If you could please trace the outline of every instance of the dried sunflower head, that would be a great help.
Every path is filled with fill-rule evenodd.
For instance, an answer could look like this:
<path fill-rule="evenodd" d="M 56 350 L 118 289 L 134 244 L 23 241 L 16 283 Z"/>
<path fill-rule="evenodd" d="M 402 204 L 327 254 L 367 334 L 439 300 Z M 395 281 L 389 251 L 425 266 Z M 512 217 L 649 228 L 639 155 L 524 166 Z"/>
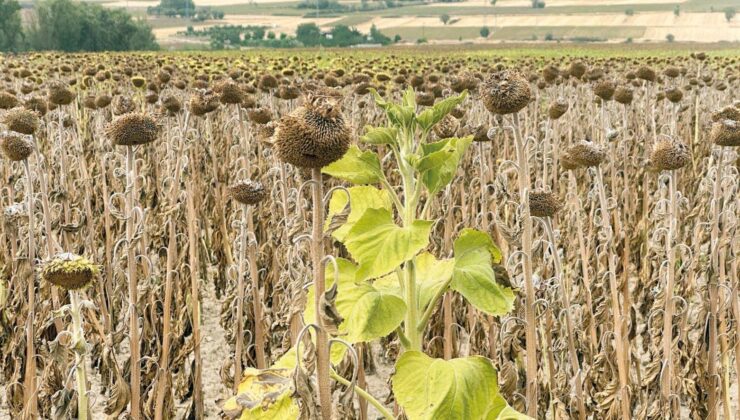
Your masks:
<path fill-rule="evenodd" d="M 219 106 L 219 101 L 217 96 L 211 90 L 200 90 L 191 97 L 189 104 L 191 113 L 197 116 L 203 116 L 216 110 Z"/>
<path fill-rule="evenodd" d="M 48 98 L 50 103 L 57 105 L 66 105 L 71 103 L 75 99 L 76 95 L 70 90 L 66 84 L 60 81 L 55 81 L 50 84 L 48 90 Z"/>
<path fill-rule="evenodd" d="M 351 133 L 343 118 L 340 105 L 336 97 L 329 95 L 309 94 L 305 104 L 289 115 L 282 118 L 277 126 L 275 134 L 275 144 L 277 155 L 281 160 L 301 168 L 319 168 L 327 165 L 341 158 L 348 150 L 351 139 Z"/>
<path fill-rule="evenodd" d="M 615 92 L 616 87 L 614 82 L 610 80 L 600 80 L 594 85 L 593 89 L 594 93 L 600 98 L 605 101 L 611 100 Z"/>
<path fill-rule="evenodd" d="M 18 105 L 18 100 L 16 96 L 8 92 L 0 91 L 0 109 L 9 109 L 13 108 Z"/>
<path fill-rule="evenodd" d="M 150 143 L 156 140 L 159 132 L 159 127 L 155 120 L 147 115 L 135 113 L 128 113 L 108 124 L 106 128 L 106 133 L 114 145 L 129 146 L 140 145 Z"/>
<path fill-rule="evenodd" d="M 660 140 L 654 147 L 650 157 L 650 166 L 656 170 L 660 171 L 665 170 L 674 170 L 679 169 L 689 164 L 691 160 L 691 156 L 687 146 L 682 143 L 666 140 Z"/>
<path fill-rule="evenodd" d="M 259 182 L 248 180 L 243 180 L 229 187 L 229 194 L 232 198 L 241 203 L 247 205 L 255 205 L 260 203 L 268 195 L 262 184 Z"/>
<path fill-rule="evenodd" d="M 740 108 L 733 106 L 728 106 L 712 114 L 712 121 L 716 122 L 724 120 L 740 121 Z"/>
<path fill-rule="evenodd" d="M 120 95 L 114 97 L 111 104 L 112 110 L 113 115 L 123 115 L 134 111 L 136 107 L 134 102 L 129 97 Z"/>
<path fill-rule="evenodd" d="M 531 215 L 537 217 L 552 217 L 562 208 L 562 204 L 558 198 L 554 193 L 542 190 L 534 190 L 529 193 L 529 207 Z"/>
<path fill-rule="evenodd" d="M 109 95 L 103 94 L 99 95 L 95 98 L 95 104 L 98 109 L 103 109 L 107 107 L 111 104 L 112 99 Z"/>
<path fill-rule="evenodd" d="M 214 91 L 220 95 L 220 102 L 226 104 L 241 104 L 244 98 L 244 93 L 238 84 L 229 79 L 225 79 L 215 84 Z"/>
<path fill-rule="evenodd" d="M 493 74 L 483 83 L 482 92 L 482 98 L 484 105 L 489 112 L 496 114 L 508 114 L 515 113 L 527 106 L 531 98 L 531 89 L 527 80 L 518 73 L 511 71 L 502 71 Z"/>
<path fill-rule="evenodd" d="M 582 77 L 586 72 L 587 71 L 587 67 L 586 66 L 582 61 L 578 60 L 571 63 L 568 69 L 568 74 L 573 77 L 578 78 Z"/>
<path fill-rule="evenodd" d="M 6 112 L 3 116 L 3 123 L 8 126 L 9 129 L 16 132 L 27 135 L 33 135 L 39 127 L 39 119 L 38 114 L 31 110 L 18 107 Z"/>
<path fill-rule="evenodd" d="M 569 108 L 568 102 L 564 98 L 559 98 L 551 104 L 548 109 L 548 114 L 549 118 L 554 120 L 558 119 L 566 113 Z"/>
<path fill-rule="evenodd" d="M 574 164 L 578 167 L 592 167 L 597 166 L 605 160 L 606 156 L 606 152 L 603 148 L 588 140 L 584 140 L 567 149 L 564 155 L 563 163 Z"/>
<path fill-rule="evenodd" d="M 710 135 L 712 142 L 720 146 L 726 146 L 735 147 L 740 146 L 740 121 L 726 119 L 713 123 Z"/>
<path fill-rule="evenodd" d="M 6 156 L 6 157 L 12 161 L 21 161 L 27 159 L 33 151 L 33 145 L 31 141 L 20 135 L 13 133 L 6 132 L 4 133 L 0 133 L 0 148 Z"/>
<path fill-rule="evenodd" d="M 86 258 L 81 256 L 69 253 L 62 253 L 55 256 L 41 265 L 41 277 L 42 279 L 67 290 L 78 290 L 84 288 L 90 284 L 93 279 L 99 272 L 99 268 Z"/>
<path fill-rule="evenodd" d="M 634 91 L 631 87 L 627 86 L 620 86 L 615 89 L 614 95 L 614 100 L 619 103 L 625 105 L 631 104 L 633 100 L 634 96 Z"/>

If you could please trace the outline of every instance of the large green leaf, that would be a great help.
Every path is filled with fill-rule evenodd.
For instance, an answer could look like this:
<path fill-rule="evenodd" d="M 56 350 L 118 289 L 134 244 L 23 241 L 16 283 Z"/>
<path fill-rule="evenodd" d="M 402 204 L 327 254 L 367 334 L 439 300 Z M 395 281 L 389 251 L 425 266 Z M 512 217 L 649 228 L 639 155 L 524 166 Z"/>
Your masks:
<path fill-rule="evenodd" d="M 391 127 L 373 127 L 368 124 L 365 128 L 365 134 L 360 138 L 363 142 L 376 145 L 381 144 L 393 145 L 398 143 L 397 137 L 398 135 L 398 129 Z"/>
<path fill-rule="evenodd" d="M 499 406 L 502 400 L 499 393 L 496 372 L 490 360 L 480 356 L 454 359 L 448 361 L 441 359 L 435 359 L 417 351 L 406 351 L 396 363 L 396 372 L 392 379 L 393 392 L 409 420 L 443 420 L 454 419 L 477 420 L 495 420 L 514 417 L 498 417 L 507 408 Z M 528 419 L 525 415 L 520 419 Z"/>
<path fill-rule="evenodd" d="M 415 109 L 416 105 L 416 94 L 413 88 L 414 87 L 409 86 L 404 92 L 402 99 L 402 105 L 410 108 Z"/>
<path fill-rule="evenodd" d="M 417 122 L 422 129 L 426 131 L 430 130 L 433 126 L 439 122 L 457 106 L 463 102 L 467 96 L 467 91 L 463 91 L 460 95 L 450 97 L 440 101 L 422 112 L 417 117 Z"/>
<path fill-rule="evenodd" d="M 386 290 L 376 288 L 368 281 L 355 282 L 358 266 L 345 259 L 340 258 L 336 260 L 339 273 L 337 298 L 335 302 L 336 308 L 344 320 L 339 327 L 340 332 L 347 335 L 341 337 L 351 343 L 368 341 L 388 335 L 400 325 L 406 312 L 406 306 L 404 300 L 399 296 Z M 303 316 L 306 323 L 314 322 L 315 318 L 314 299 L 314 289 L 312 285 L 309 289 L 307 296 L 307 306 Z M 335 280 L 335 270 L 333 264 L 327 264 L 326 269 L 326 288 L 332 287 Z"/>
<path fill-rule="evenodd" d="M 485 418 L 487 420 L 531 420 L 530 417 L 517 411 L 508 405 L 504 398 L 499 394 L 492 402 L 490 409 Z"/>
<path fill-rule="evenodd" d="M 435 194 L 451 182 L 456 173 L 459 162 L 472 141 L 472 136 L 461 138 L 450 138 L 427 144 L 422 144 L 423 157 L 415 164 L 416 168 L 421 174 L 422 181 L 431 194 Z"/>
<path fill-rule="evenodd" d="M 330 164 L 322 168 L 322 173 L 357 184 L 371 184 L 379 182 L 382 179 L 383 175 L 378 157 L 373 151 L 361 151 L 357 146 L 352 145 L 341 159 Z"/>
<path fill-rule="evenodd" d="M 243 420 L 285 420 L 298 418 L 300 412 L 298 404 L 292 397 L 294 391 L 291 377 L 292 369 L 268 369 L 262 370 L 247 368 L 244 373 L 242 381 L 238 387 L 237 395 L 227 400 L 223 407 L 224 413 L 233 418 L 238 417 Z"/>
<path fill-rule="evenodd" d="M 392 202 L 388 192 L 371 186 L 355 186 L 347 189 L 349 193 L 351 208 L 350 212 L 345 223 L 334 231 L 332 235 L 337 241 L 344 242 L 346 235 L 367 209 L 371 208 L 392 210 Z M 327 229 L 333 217 L 343 211 L 347 204 L 348 197 L 346 191 L 342 190 L 335 190 L 333 193 L 329 203 L 329 209 L 325 226 L 325 229 Z"/>
<path fill-rule="evenodd" d="M 460 293 L 478 309 L 492 315 L 502 315 L 510 312 L 513 306 L 515 296 L 512 290 L 499 284 L 495 280 L 495 274 L 492 266 L 494 262 L 500 262 L 501 254 L 487 233 L 471 229 L 464 229 L 454 244 L 455 265 L 451 287 Z"/>
<path fill-rule="evenodd" d="M 430 303 L 439 290 L 447 286 L 452 276 L 455 263 L 454 259 L 437 260 L 431 253 L 425 252 L 417 256 L 415 260 L 416 276 L 416 284 L 418 292 L 418 303 L 420 310 L 424 310 Z M 392 273 L 375 281 L 374 286 L 388 293 L 393 293 L 402 298 L 402 291 L 396 273 Z"/>
<path fill-rule="evenodd" d="M 396 126 L 403 126 L 407 128 L 411 128 L 415 121 L 415 106 L 411 106 L 403 103 L 397 104 L 385 101 L 375 89 L 370 89 L 375 99 L 376 104 L 384 110 L 389 121 Z M 405 99 L 404 102 L 408 102 Z"/>
<path fill-rule="evenodd" d="M 354 225 L 347 235 L 344 243 L 354 260 L 360 264 L 356 276 L 357 280 L 376 278 L 392 271 L 402 263 L 411 259 L 428 245 L 432 221 L 417 220 L 407 227 L 401 227 L 395 224 L 391 212 L 387 209 L 371 209 L 366 210 L 362 216 Z"/>

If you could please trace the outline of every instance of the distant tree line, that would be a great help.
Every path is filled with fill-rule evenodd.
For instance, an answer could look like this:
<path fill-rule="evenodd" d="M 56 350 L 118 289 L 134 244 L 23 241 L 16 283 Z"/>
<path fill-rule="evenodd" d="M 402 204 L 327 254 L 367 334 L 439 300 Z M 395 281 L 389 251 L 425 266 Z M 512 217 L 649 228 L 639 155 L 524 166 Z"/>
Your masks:
<path fill-rule="evenodd" d="M 368 35 L 363 34 L 355 28 L 351 28 L 345 25 L 339 25 L 335 26 L 327 33 L 323 33 L 315 23 L 305 23 L 298 26 L 296 32 L 296 39 L 303 45 L 309 47 L 319 46 L 332 47 L 344 47 L 363 44 L 376 44 L 387 45 L 392 43 L 393 41 L 378 30 L 373 24 Z"/>
<path fill-rule="evenodd" d="M 188 27 L 185 36 L 202 37 L 209 37 L 211 49 L 217 50 L 230 48 L 247 47 L 281 48 L 300 47 L 300 43 L 294 37 L 290 37 L 284 33 L 277 35 L 273 32 L 268 32 L 264 26 L 225 25 L 205 28 L 196 30 L 192 27 Z"/>
<path fill-rule="evenodd" d="M 263 26 L 253 26 L 233 25 L 217 26 L 196 30 L 189 26 L 184 34 L 188 36 L 199 37 L 209 37 L 211 49 L 222 49 L 244 47 L 288 48 L 305 46 L 310 47 L 320 46 L 329 47 L 345 47 L 363 44 L 375 44 L 388 45 L 394 41 L 383 34 L 373 25 L 369 34 L 364 34 L 354 28 L 343 25 L 337 25 L 327 32 L 323 32 L 315 23 L 306 23 L 298 26 L 295 36 L 290 36 L 284 33 L 276 34 L 268 30 Z"/>
<path fill-rule="evenodd" d="M 160 5 L 147 8 L 147 13 L 151 15 L 173 17 L 189 18 L 195 21 L 203 21 L 211 19 L 219 20 L 224 18 L 225 14 L 222 10 L 211 8 L 213 7 L 197 7 L 192 0 L 161 0 Z"/>
<path fill-rule="evenodd" d="M 142 21 L 133 19 L 131 15 L 122 9 L 112 9 L 85 2 L 74 2 L 70 0 L 48 0 L 36 2 L 25 29 L 21 23 L 20 8 L 17 0 L 0 0 L 0 51 L 49 50 L 56 50 L 68 52 L 85 51 L 108 51 L 153 50 L 159 48 L 149 25 Z"/>
<path fill-rule="evenodd" d="M 418 0 L 361 0 L 359 6 L 355 3 L 347 4 L 341 4 L 336 0 L 303 0 L 294 7 L 308 11 L 304 17 L 314 17 L 322 14 L 335 15 L 339 13 L 349 13 L 361 11 L 370 11 L 401 7 L 413 4 L 424 4 Z M 463 1 L 461 0 L 445 0 L 448 1 Z"/>

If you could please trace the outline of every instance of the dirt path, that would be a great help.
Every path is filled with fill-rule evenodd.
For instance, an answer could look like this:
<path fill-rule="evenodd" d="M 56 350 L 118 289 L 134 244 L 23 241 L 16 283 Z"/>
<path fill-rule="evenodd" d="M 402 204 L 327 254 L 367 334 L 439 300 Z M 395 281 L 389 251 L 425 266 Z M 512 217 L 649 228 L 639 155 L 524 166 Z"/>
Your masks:
<path fill-rule="evenodd" d="M 222 385 L 219 373 L 223 362 L 230 357 L 229 348 L 225 340 L 225 334 L 219 322 L 221 304 L 216 297 L 213 283 L 209 282 L 203 289 L 202 302 L 201 308 L 202 324 L 201 328 L 203 339 L 201 347 L 203 366 L 202 370 L 205 411 L 205 419 L 218 419 L 219 408 L 216 401 L 220 399 L 225 399 L 231 396 L 231 392 Z"/>

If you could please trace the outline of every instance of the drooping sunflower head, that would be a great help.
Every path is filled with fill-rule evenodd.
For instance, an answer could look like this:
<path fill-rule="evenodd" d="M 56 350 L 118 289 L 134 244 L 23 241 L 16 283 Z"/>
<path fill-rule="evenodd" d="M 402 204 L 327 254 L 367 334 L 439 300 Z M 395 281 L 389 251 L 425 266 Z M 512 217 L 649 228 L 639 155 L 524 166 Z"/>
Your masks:
<path fill-rule="evenodd" d="M 650 157 L 650 166 L 654 169 L 659 171 L 666 170 L 675 170 L 683 167 L 690 163 L 691 159 L 691 155 L 688 147 L 684 144 L 679 142 L 667 140 L 660 140 L 655 144 Z"/>
<path fill-rule="evenodd" d="M 740 146 L 740 121 L 725 119 L 714 123 L 713 123 L 710 135 L 712 142 L 720 146 L 736 147 Z"/>
<path fill-rule="evenodd" d="M 558 197 L 552 192 L 541 190 L 535 190 L 530 192 L 529 193 L 529 207 L 531 215 L 537 217 L 552 217 L 562 208 L 562 204 Z"/>
<path fill-rule="evenodd" d="M 0 148 L 8 159 L 12 161 L 22 161 L 28 158 L 33 153 L 33 145 L 30 140 L 26 139 L 24 136 L 8 132 L 0 133 Z"/>
<path fill-rule="evenodd" d="M 527 106 L 531 98 L 531 89 L 527 80 L 520 74 L 516 72 L 504 70 L 493 74 L 483 83 L 482 90 L 482 99 L 485 106 L 488 111 L 495 114 L 508 114 L 515 113 Z"/>
<path fill-rule="evenodd" d="M 18 107 L 10 110 L 5 113 L 2 118 L 4 124 L 11 130 L 15 132 L 27 135 L 33 135 L 39 127 L 39 117 L 37 113 L 29 109 Z"/>
<path fill-rule="evenodd" d="M 150 143 L 156 140 L 159 132 L 159 127 L 155 120 L 151 117 L 143 114 L 135 113 L 128 113 L 108 124 L 106 129 L 106 133 L 114 145 L 125 146 L 132 146 L 146 144 Z"/>
<path fill-rule="evenodd" d="M 277 154 L 280 159 L 301 168 L 319 168 L 327 165 L 341 158 L 348 150 L 351 140 L 351 132 L 344 120 L 337 98 L 329 95 L 309 95 L 305 104 L 289 115 L 281 119 L 276 128 L 275 137 L 275 145 Z"/>
<path fill-rule="evenodd" d="M 87 287 L 99 272 L 99 267 L 94 264 L 86 258 L 81 256 L 69 253 L 62 253 L 56 255 L 42 264 L 41 269 L 41 278 L 46 281 L 67 290 L 78 290 Z"/>
<path fill-rule="evenodd" d="M 255 205 L 260 203 L 267 195 L 267 193 L 263 186 L 260 182 L 248 180 L 242 180 L 229 187 L 229 192 L 230 196 L 240 203 L 247 205 Z"/>

